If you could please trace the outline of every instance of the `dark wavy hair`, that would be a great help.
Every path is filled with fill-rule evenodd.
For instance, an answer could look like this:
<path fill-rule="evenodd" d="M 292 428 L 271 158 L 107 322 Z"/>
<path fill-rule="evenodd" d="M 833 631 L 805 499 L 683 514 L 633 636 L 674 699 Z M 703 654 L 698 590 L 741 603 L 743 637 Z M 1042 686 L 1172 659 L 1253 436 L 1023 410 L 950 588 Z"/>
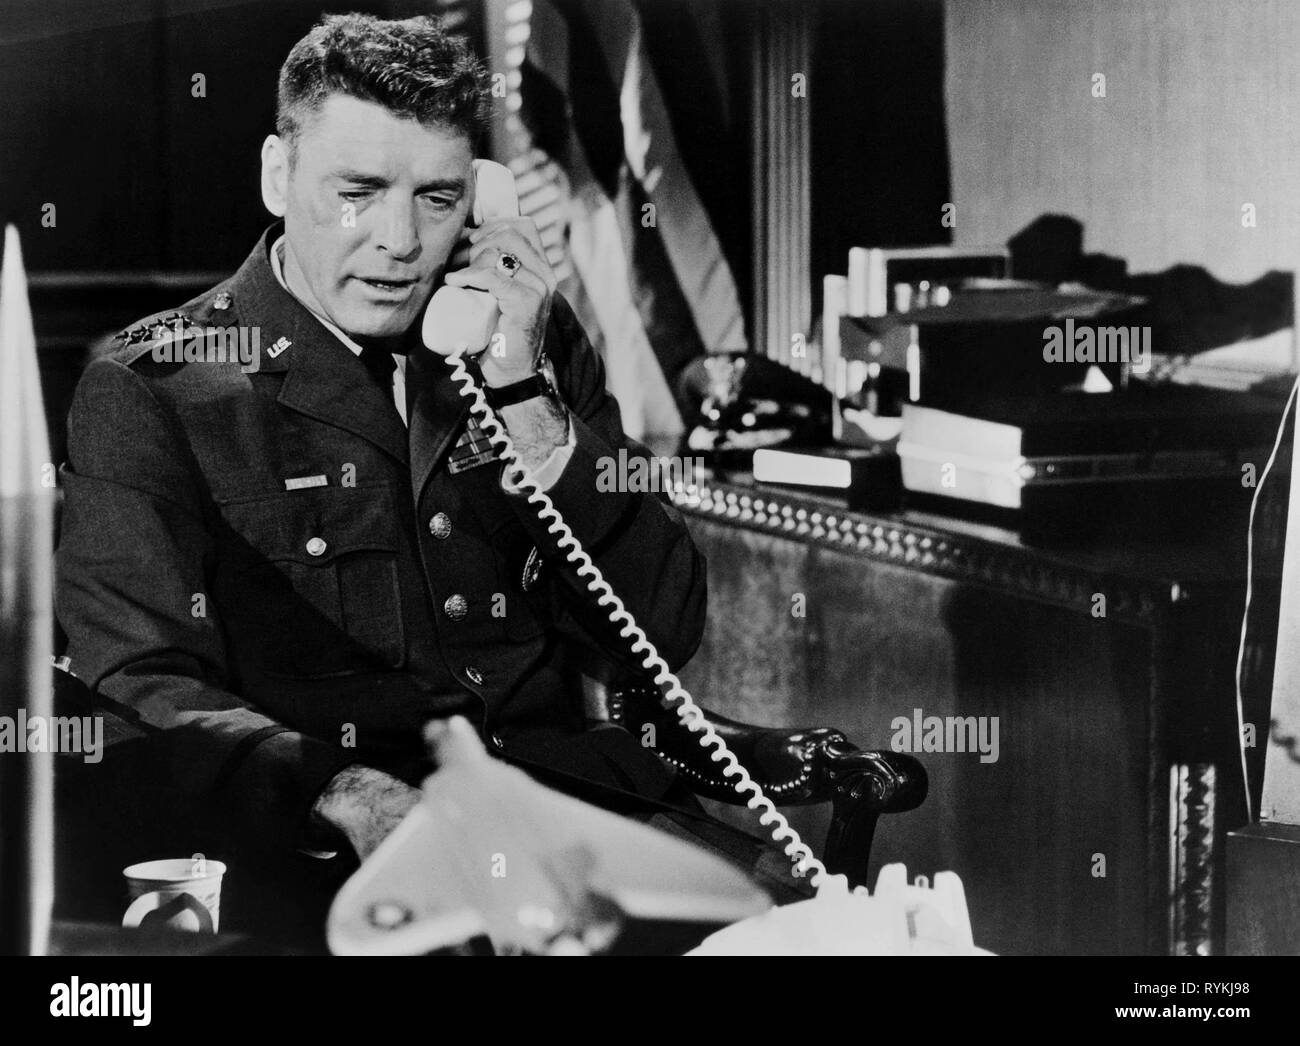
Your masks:
<path fill-rule="evenodd" d="M 305 118 L 316 111 L 332 93 L 340 93 L 381 105 L 396 114 L 462 131 L 477 153 L 490 112 L 488 73 L 464 41 L 447 33 L 435 17 L 421 16 L 403 20 L 382 20 L 369 15 L 353 13 L 323 17 L 291 50 L 280 71 L 277 96 L 276 131 L 288 144 L 291 158 Z"/>

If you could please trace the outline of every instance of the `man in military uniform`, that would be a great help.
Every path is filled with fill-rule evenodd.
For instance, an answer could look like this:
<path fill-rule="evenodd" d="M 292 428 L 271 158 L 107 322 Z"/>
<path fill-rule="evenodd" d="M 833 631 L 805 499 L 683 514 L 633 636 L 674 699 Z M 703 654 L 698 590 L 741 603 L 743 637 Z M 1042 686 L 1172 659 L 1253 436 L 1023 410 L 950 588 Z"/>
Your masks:
<path fill-rule="evenodd" d="M 290 853 L 370 853 L 415 803 L 428 762 L 421 729 L 430 719 L 464 714 L 501 757 L 653 798 L 671 794 L 673 775 L 628 732 L 588 729 L 567 657 L 582 648 L 631 664 L 627 649 L 485 440 L 442 359 L 419 346 L 422 311 L 437 285 L 485 287 L 499 303 L 502 353 L 480 356 L 480 373 L 521 456 L 665 659 L 676 668 L 690 657 L 702 636 L 706 567 L 676 510 L 656 495 L 597 491 L 598 460 L 631 446 L 597 357 L 556 286 L 533 223 L 522 218 L 487 221 L 470 235 L 468 268 L 448 270 L 476 192 L 471 164 L 486 110 L 485 74 L 465 49 L 430 21 L 385 22 L 354 15 L 327 18 L 294 47 L 281 71 L 276 130 L 262 149 L 262 198 L 277 218 L 235 275 L 195 300 L 125 331 L 121 349 L 87 368 L 71 411 L 56 603 L 74 673 L 160 734 L 176 789 L 223 811 L 240 832 Z M 238 332 L 262 350 L 256 368 L 157 351 L 207 327 Z"/>

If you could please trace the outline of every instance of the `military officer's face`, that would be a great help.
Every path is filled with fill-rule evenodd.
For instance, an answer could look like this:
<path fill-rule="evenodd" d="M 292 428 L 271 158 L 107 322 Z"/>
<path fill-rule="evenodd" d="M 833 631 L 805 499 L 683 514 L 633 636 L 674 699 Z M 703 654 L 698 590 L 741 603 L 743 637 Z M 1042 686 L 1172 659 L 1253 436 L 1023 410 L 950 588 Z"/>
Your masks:
<path fill-rule="evenodd" d="M 468 137 L 455 129 L 426 125 L 392 113 L 380 105 L 335 93 L 301 125 L 293 159 L 278 176 L 272 155 L 270 178 L 282 180 L 286 239 L 285 276 L 291 290 L 344 331 L 357 337 L 401 336 L 416 321 L 436 285 L 470 213 L 473 192 L 472 151 Z M 264 151 L 264 189 L 269 205 L 275 189 L 266 182 L 271 139 Z"/>

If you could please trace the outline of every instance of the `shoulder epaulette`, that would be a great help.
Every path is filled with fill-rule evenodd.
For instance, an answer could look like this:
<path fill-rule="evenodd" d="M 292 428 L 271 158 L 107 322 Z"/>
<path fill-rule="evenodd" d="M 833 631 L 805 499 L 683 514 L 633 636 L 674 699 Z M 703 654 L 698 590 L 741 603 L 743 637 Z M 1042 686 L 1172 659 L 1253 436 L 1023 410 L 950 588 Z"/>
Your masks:
<path fill-rule="evenodd" d="M 185 313 L 175 312 L 168 315 L 154 317 L 124 330 L 113 336 L 114 340 L 128 346 L 161 338 L 175 331 L 179 321 L 181 331 L 192 325 L 192 321 Z"/>

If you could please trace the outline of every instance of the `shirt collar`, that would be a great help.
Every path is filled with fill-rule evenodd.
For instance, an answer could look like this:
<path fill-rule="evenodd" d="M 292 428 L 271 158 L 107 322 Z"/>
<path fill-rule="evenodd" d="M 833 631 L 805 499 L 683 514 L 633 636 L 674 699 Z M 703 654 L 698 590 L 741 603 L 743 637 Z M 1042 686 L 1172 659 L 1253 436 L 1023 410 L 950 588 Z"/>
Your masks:
<path fill-rule="evenodd" d="M 272 244 L 270 252 L 270 265 L 275 278 L 283 288 L 310 311 L 314 317 L 356 355 L 361 356 L 363 349 L 343 331 L 296 295 L 288 286 L 283 273 L 283 256 L 285 249 L 285 237 L 282 233 Z"/>

